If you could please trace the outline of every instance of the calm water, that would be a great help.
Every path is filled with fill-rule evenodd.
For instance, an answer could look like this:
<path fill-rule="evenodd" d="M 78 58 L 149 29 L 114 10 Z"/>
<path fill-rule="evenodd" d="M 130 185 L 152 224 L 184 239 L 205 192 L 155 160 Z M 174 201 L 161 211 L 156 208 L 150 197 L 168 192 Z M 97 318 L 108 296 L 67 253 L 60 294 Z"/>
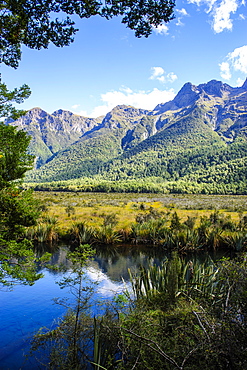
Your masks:
<path fill-rule="evenodd" d="M 41 368 L 32 358 L 26 358 L 29 348 L 29 343 L 32 336 L 39 328 L 44 327 L 51 328 L 56 324 L 56 320 L 63 315 L 65 309 L 54 303 L 53 298 L 70 296 L 69 290 L 65 289 L 61 290 L 56 282 L 60 281 L 65 274 L 60 273 L 56 273 L 46 270 L 42 270 L 45 276 L 32 286 L 16 286 L 13 291 L 0 291 L 0 316 L 1 320 L 0 329 L 0 370 L 16 370 L 18 369 L 33 370 Z M 99 282 L 95 296 L 95 300 L 109 299 L 117 293 L 130 286 L 128 276 L 128 269 L 137 270 L 140 265 L 146 265 L 148 261 L 159 263 L 165 256 L 161 254 L 158 256 L 149 254 L 133 249 L 126 248 L 121 250 L 121 254 L 112 248 L 107 250 L 101 250 L 90 262 L 86 270 L 86 274 L 89 279 L 94 282 Z M 66 258 L 66 248 L 61 248 L 52 256 L 52 262 L 57 263 L 67 263 Z M 100 313 L 100 308 L 96 304 L 93 309 L 95 314 Z"/>

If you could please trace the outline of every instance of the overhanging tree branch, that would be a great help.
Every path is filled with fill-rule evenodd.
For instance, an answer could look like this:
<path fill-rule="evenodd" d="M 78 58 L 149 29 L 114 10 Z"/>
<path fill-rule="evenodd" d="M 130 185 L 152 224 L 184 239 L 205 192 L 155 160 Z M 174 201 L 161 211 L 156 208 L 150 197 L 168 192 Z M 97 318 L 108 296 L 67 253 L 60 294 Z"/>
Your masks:
<path fill-rule="evenodd" d="M 9 0 L 0 2 L 0 62 L 17 69 L 21 57 L 21 45 L 25 45 L 30 48 L 35 49 L 48 48 L 50 42 L 59 47 L 66 46 L 73 42 L 75 33 L 79 30 L 75 26 L 75 22 L 69 17 L 75 14 L 82 18 L 89 18 L 96 15 L 108 19 L 118 16 L 122 17 L 122 24 L 135 31 L 135 37 L 147 37 L 152 33 L 152 28 L 171 21 L 174 17 L 173 9 L 175 5 L 175 0 L 129 0 L 125 1 L 115 0 L 107 0 L 103 1 L 91 0 L 74 0 L 70 1 L 62 0 L 52 0 L 48 1 L 36 0 Z M 60 17 L 54 17 L 57 13 Z M 66 18 L 61 18 L 66 14 Z"/>

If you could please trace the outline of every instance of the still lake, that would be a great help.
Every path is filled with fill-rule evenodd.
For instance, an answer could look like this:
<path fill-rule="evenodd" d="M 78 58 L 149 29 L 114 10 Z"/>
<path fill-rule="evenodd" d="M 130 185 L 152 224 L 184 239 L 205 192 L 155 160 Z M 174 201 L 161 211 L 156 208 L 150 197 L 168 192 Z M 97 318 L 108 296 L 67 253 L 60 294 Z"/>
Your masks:
<path fill-rule="evenodd" d="M 0 316 L 1 320 L 0 331 L 0 370 L 15 370 L 19 369 L 28 370 L 33 370 L 41 368 L 34 358 L 26 357 L 29 351 L 30 340 L 35 332 L 42 327 L 53 328 L 57 321 L 64 313 L 66 308 L 54 303 L 53 299 L 59 297 L 63 298 L 71 296 L 69 289 L 61 289 L 57 283 L 65 276 L 70 273 L 67 259 L 66 261 L 67 247 L 61 247 L 53 253 L 51 262 L 55 264 L 64 264 L 68 266 L 68 271 L 64 273 L 43 269 L 44 277 L 36 282 L 33 286 L 16 285 L 11 292 L 4 289 L 0 289 Z M 94 298 L 95 301 L 103 301 L 111 298 L 115 295 L 126 289 L 131 289 L 129 280 L 128 267 L 133 271 L 137 271 L 141 265 L 146 266 L 149 262 L 159 264 L 166 258 L 165 253 L 161 252 L 157 253 L 154 248 L 144 250 L 136 247 L 116 248 L 112 247 L 108 248 L 101 248 L 96 251 L 95 257 L 90 260 L 88 265 L 85 270 L 85 274 L 88 279 L 93 282 L 97 282 L 96 290 Z M 100 314 L 101 306 L 95 303 L 93 310 L 94 315 Z"/>

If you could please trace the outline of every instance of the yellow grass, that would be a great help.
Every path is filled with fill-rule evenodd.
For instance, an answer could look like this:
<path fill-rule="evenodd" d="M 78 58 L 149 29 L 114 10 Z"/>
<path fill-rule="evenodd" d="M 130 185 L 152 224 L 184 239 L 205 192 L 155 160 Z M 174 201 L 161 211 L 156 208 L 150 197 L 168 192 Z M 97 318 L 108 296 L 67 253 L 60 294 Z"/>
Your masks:
<path fill-rule="evenodd" d="M 247 197 L 241 196 L 237 197 L 209 196 L 192 196 L 170 195 L 148 194 L 143 194 L 89 193 L 60 192 L 35 192 L 34 196 L 42 202 L 47 208 L 46 215 L 57 217 L 59 230 L 65 231 L 71 228 L 74 223 L 79 222 L 85 222 L 89 225 L 95 226 L 102 225 L 103 221 L 102 214 L 116 214 L 118 221 L 116 229 L 129 229 L 138 214 L 146 212 L 152 209 L 164 214 L 176 212 L 183 223 L 189 217 L 196 217 L 198 223 L 202 216 L 209 216 L 217 208 L 219 212 L 231 216 L 232 221 L 239 221 L 239 215 L 238 208 L 246 212 Z M 70 206 L 74 208 L 74 213 L 69 216 L 66 211 L 66 206 Z M 201 208 L 203 203 L 206 209 L 198 209 L 196 208 L 199 203 Z M 223 206 L 223 209 L 218 209 L 217 205 Z"/>

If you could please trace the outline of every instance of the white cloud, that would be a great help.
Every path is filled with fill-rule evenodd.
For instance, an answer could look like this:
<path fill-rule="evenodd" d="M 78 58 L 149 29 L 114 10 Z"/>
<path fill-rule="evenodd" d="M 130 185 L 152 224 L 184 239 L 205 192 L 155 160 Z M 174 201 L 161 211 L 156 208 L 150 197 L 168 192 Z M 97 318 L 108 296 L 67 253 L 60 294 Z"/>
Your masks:
<path fill-rule="evenodd" d="M 227 55 L 227 57 L 230 62 L 232 66 L 235 71 L 239 71 L 243 73 L 247 74 L 247 45 L 244 45 L 244 46 L 237 48 L 232 52 Z"/>
<path fill-rule="evenodd" d="M 231 13 L 235 13 L 238 7 L 238 4 L 236 0 L 223 0 L 220 4 L 219 6 L 215 7 L 214 11 L 213 20 L 213 28 L 216 33 L 220 33 L 221 32 L 225 29 L 232 30 L 233 24 L 232 25 L 232 20 L 230 19 Z"/>
<path fill-rule="evenodd" d="M 195 5 L 199 6 L 204 2 L 201 0 L 188 0 L 186 1 L 190 4 L 197 4 Z"/>
<path fill-rule="evenodd" d="M 157 80 L 161 82 L 161 83 L 165 83 L 166 81 L 165 76 L 163 75 L 159 77 L 157 77 Z"/>
<path fill-rule="evenodd" d="M 184 26 L 184 24 L 181 20 L 181 18 L 178 18 L 176 24 L 178 26 Z"/>
<path fill-rule="evenodd" d="M 165 74 L 165 70 L 161 67 L 152 67 L 151 70 L 152 72 L 150 77 L 148 78 L 152 80 L 157 80 L 163 83 L 170 82 L 172 83 L 173 82 L 177 79 L 177 76 L 172 72 Z"/>
<path fill-rule="evenodd" d="M 151 80 L 155 80 L 156 79 L 162 82 L 164 82 L 164 74 L 165 72 L 163 68 L 161 67 L 152 67 L 151 69 L 152 73 L 150 77 Z"/>
<path fill-rule="evenodd" d="M 244 79 L 238 78 L 236 84 L 236 86 L 240 87 L 244 84 L 245 80 Z"/>
<path fill-rule="evenodd" d="M 80 105 L 80 104 L 76 104 L 71 107 L 72 109 L 76 109 L 81 106 Z"/>
<path fill-rule="evenodd" d="M 213 17 L 212 23 L 212 27 L 215 32 L 219 33 L 225 30 L 232 30 L 233 26 L 233 22 L 231 18 L 232 14 L 234 14 L 240 6 L 244 5 L 244 0 L 241 2 L 238 0 L 187 0 L 188 3 L 192 3 L 198 6 L 198 7 L 203 6 L 207 7 L 205 8 L 206 13 Z M 239 19 L 243 19 L 240 14 Z"/>
<path fill-rule="evenodd" d="M 222 78 L 226 80 L 230 80 L 231 77 L 230 66 L 228 62 L 221 62 L 223 63 L 219 64 L 220 68 L 220 74 Z"/>
<path fill-rule="evenodd" d="M 182 17 L 186 16 L 190 16 L 189 15 L 185 9 L 183 8 L 181 9 L 176 9 L 177 14 L 178 12 L 179 17 L 177 19 L 176 25 L 179 26 L 184 26 L 184 23 L 181 21 Z"/>
<path fill-rule="evenodd" d="M 165 90 L 160 90 L 155 88 L 151 91 L 139 91 L 135 92 L 128 88 L 124 87 L 116 91 L 111 91 L 101 94 L 101 100 L 103 104 L 95 107 L 91 113 L 83 111 L 77 113 L 87 117 L 98 117 L 106 114 L 116 106 L 121 104 L 134 106 L 136 108 L 141 108 L 149 110 L 152 110 L 157 104 L 164 103 L 174 98 L 175 94 L 173 89 Z"/>
<path fill-rule="evenodd" d="M 85 117 L 89 117 L 88 112 L 84 110 L 78 111 L 80 112 L 76 111 L 73 110 L 72 112 L 77 115 L 79 115 Z"/>
<path fill-rule="evenodd" d="M 181 9 L 176 9 L 176 12 L 179 13 L 180 16 L 188 16 L 188 15 L 187 11 L 183 8 Z"/>
<path fill-rule="evenodd" d="M 120 88 L 120 92 L 121 91 L 127 94 L 132 94 L 133 92 L 129 87 L 123 86 Z"/>
<path fill-rule="evenodd" d="M 153 31 L 158 34 L 162 34 L 167 35 L 168 33 L 169 28 L 168 27 L 166 24 L 163 24 L 156 27 L 153 27 Z"/>
<path fill-rule="evenodd" d="M 171 72 L 167 74 L 167 80 L 172 83 L 173 82 L 178 79 L 177 75 L 172 72 Z"/>
<path fill-rule="evenodd" d="M 218 1 L 216 0 L 187 0 L 188 3 L 191 3 L 197 5 L 199 7 L 203 5 L 206 5 L 207 6 L 206 13 L 210 13 L 212 10 L 214 6 L 214 4 Z"/>
<path fill-rule="evenodd" d="M 227 80 L 229 80 L 234 72 L 239 73 L 246 75 L 247 73 L 247 45 L 243 46 L 235 49 L 231 52 L 227 54 L 227 55 L 225 59 L 227 60 L 219 64 L 220 69 L 221 73 L 221 77 Z M 243 80 L 240 76 L 237 80 L 237 85 L 239 86 Z"/>

